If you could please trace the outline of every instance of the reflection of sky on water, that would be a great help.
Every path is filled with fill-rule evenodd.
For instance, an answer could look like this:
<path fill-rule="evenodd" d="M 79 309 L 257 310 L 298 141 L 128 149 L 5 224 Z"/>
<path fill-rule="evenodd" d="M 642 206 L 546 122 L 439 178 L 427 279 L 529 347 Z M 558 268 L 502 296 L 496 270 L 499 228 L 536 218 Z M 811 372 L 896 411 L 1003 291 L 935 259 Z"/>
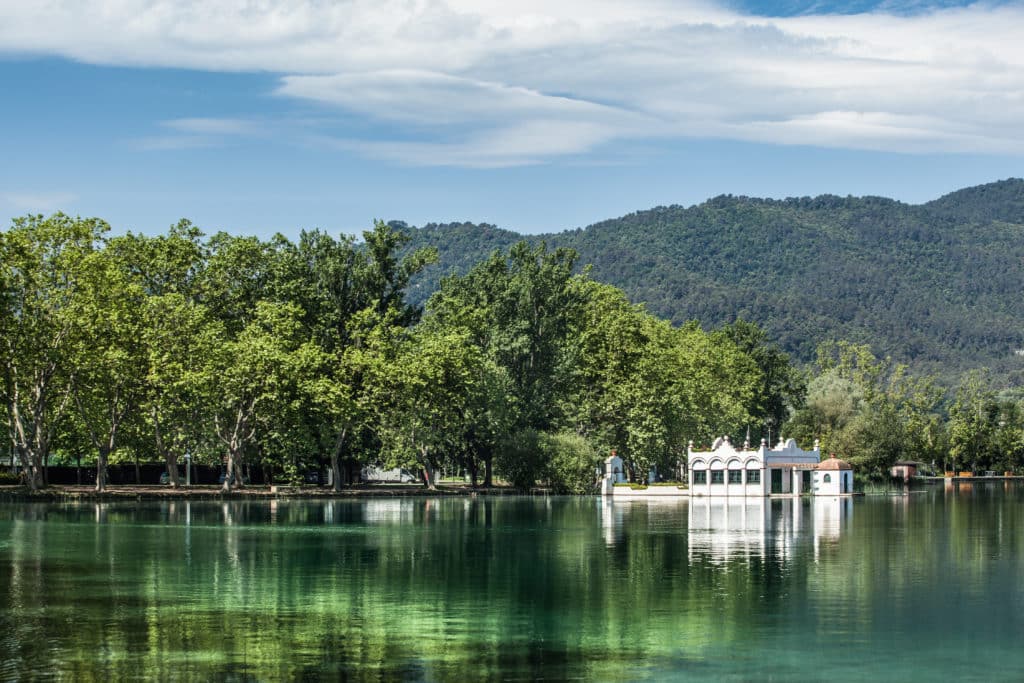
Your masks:
<path fill-rule="evenodd" d="M 658 499 L 622 501 L 606 498 L 600 502 L 602 533 L 605 544 L 610 547 L 623 543 L 629 518 L 643 510 L 649 524 L 657 524 L 657 520 L 667 515 L 678 523 L 685 519 L 688 536 L 688 551 L 690 559 L 705 558 L 715 562 L 725 562 L 732 559 L 757 558 L 791 559 L 796 548 L 810 544 L 816 559 L 822 547 L 839 541 L 853 514 L 853 500 L 848 497 L 826 497 L 778 499 L 762 498 L 721 498 L 710 497 L 668 501 Z"/>

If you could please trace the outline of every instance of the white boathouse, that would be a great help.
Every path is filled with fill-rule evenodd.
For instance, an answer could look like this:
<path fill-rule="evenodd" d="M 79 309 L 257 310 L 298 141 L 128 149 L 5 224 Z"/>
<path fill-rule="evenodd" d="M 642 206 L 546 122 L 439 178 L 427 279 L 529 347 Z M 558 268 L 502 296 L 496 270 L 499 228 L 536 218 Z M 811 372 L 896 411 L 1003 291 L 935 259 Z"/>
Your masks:
<path fill-rule="evenodd" d="M 853 473 L 850 465 L 834 456 L 822 461 L 819 444 L 816 440 L 813 450 L 806 451 L 800 448 L 793 438 L 769 448 L 763 439 L 758 449 L 750 449 L 746 443 L 740 450 L 733 447 L 727 436 L 716 440 L 709 451 L 695 451 L 691 442 L 688 449 L 689 481 L 690 496 L 721 496 L 820 495 L 851 495 L 853 491 Z"/>

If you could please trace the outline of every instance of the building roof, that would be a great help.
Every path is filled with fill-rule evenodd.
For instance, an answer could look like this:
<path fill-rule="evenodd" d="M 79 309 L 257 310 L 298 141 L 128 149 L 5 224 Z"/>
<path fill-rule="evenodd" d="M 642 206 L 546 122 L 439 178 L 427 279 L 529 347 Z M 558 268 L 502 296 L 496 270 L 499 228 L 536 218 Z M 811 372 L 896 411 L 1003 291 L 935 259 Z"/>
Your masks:
<path fill-rule="evenodd" d="M 851 465 L 845 461 L 836 458 L 833 456 L 819 463 L 818 462 L 816 469 L 821 470 L 852 470 Z"/>

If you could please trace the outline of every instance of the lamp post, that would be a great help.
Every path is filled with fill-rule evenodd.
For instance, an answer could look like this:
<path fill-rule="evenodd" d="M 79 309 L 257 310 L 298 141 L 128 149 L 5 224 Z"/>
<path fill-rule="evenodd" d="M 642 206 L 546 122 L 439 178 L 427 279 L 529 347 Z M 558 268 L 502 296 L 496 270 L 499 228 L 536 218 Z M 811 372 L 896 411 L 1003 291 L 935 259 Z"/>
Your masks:
<path fill-rule="evenodd" d="M 190 488 L 191 486 L 191 455 L 187 452 L 183 455 L 186 462 L 186 486 Z"/>

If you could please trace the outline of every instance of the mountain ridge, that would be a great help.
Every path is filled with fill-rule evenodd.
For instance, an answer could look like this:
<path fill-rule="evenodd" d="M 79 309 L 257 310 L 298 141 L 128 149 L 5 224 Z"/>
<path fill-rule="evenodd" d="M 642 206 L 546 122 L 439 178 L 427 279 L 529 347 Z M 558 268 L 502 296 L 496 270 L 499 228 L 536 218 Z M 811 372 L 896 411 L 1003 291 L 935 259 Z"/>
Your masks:
<path fill-rule="evenodd" d="M 496 249 L 506 249 L 519 240 L 574 248 L 595 279 L 621 287 L 635 301 L 677 324 L 695 319 L 708 328 L 742 318 L 758 323 L 786 350 L 802 361 L 810 361 L 820 340 L 841 338 L 872 345 L 876 352 L 919 370 L 949 376 L 984 364 L 1016 384 L 1024 383 L 1024 359 L 1015 353 L 1024 343 L 1024 180 L 1013 178 L 954 191 L 923 204 L 908 204 L 891 198 L 825 195 L 776 199 L 721 195 L 691 206 L 659 206 L 557 233 L 523 235 L 488 224 L 454 223 L 412 227 L 399 223 L 413 237 L 410 247 L 436 246 L 441 262 L 415 284 L 414 296 L 423 302 L 446 272 L 463 272 Z"/>

